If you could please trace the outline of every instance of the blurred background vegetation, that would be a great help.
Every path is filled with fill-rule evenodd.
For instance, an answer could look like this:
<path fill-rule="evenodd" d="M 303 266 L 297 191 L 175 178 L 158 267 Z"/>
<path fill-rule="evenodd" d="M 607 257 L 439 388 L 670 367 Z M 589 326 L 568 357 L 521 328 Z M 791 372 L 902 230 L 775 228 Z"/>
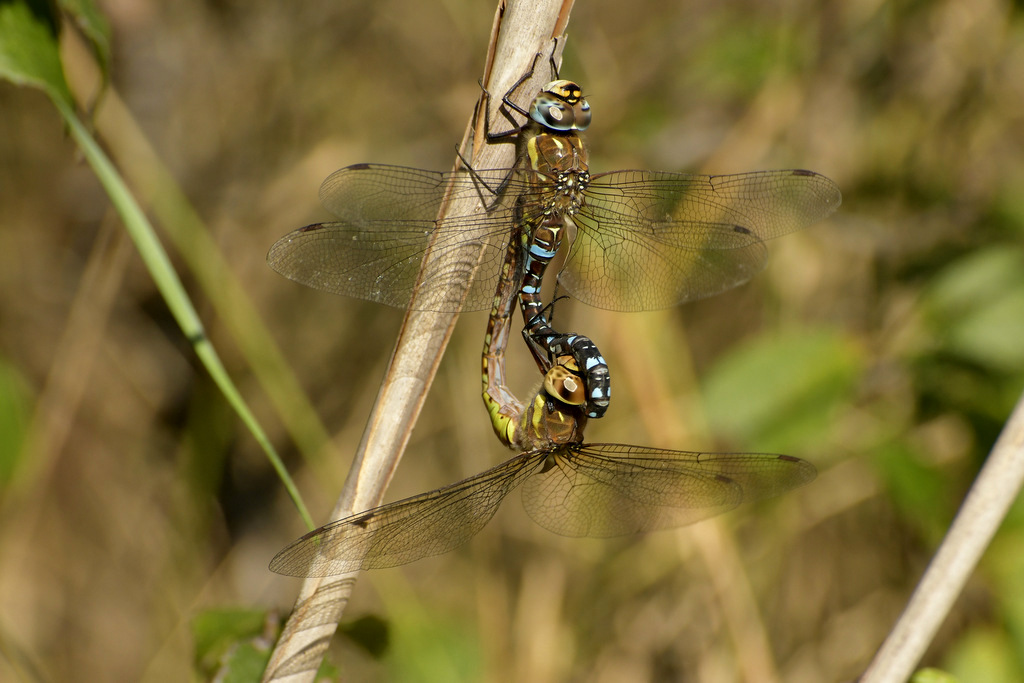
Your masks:
<path fill-rule="evenodd" d="M 841 211 L 827 222 L 774 242 L 769 269 L 750 284 L 714 299 L 659 313 L 618 314 L 560 303 L 562 325 L 592 336 L 607 356 L 616 390 L 612 408 L 587 438 L 672 448 L 788 452 L 816 463 L 821 477 L 804 490 L 677 532 L 603 541 L 561 539 L 530 523 L 514 495 L 480 536 L 456 553 L 362 576 L 331 654 L 332 667 L 348 680 L 837 681 L 855 678 L 886 635 L 1024 385 L 1024 16 L 1019 5 L 1000 1 L 884 2 L 591 0 L 576 4 L 562 75 L 581 81 L 593 105 L 592 168 L 722 172 L 805 166 L 837 180 L 845 195 Z M 124 234 L 108 200 L 44 95 L 2 82 L 0 89 L 0 679 L 179 680 L 212 674 L 232 632 L 271 642 L 276 619 L 288 613 L 299 583 L 267 572 L 269 557 L 305 529 L 263 455 L 200 368 Z M 266 268 L 265 251 L 285 231 L 328 217 L 317 201 L 318 184 L 334 169 L 365 160 L 447 170 L 475 100 L 494 7 L 488 2 L 148 2 L 107 0 L 99 4 L 112 27 L 112 92 L 98 100 L 88 55 L 66 34 L 62 54 L 82 103 L 98 103 L 97 133 L 161 223 L 177 265 L 229 370 L 287 460 L 317 521 L 323 523 L 349 467 L 400 324 L 401 312 L 302 289 Z M 492 435 L 479 395 L 479 351 L 486 318 L 463 314 L 388 500 L 427 490 L 483 470 L 507 456 Z M 1014 510 L 924 661 L 972 681 L 1024 680 L 1024 517 Z M 201 218 L 198 233 L 171 237 L 184 211 L 147 184 L 146 139 Z M 312 406 L 288 398 L 289 376 L 276 369 L 256 320 L 262 320 Z M 536 375 L 518 344 L 511 359 L 515 389 L 528 394 Z M 213 248 L 222 252 L 227 269 L 205 265 Z M 133 119 L 110 116 L 121 105 Z"/>

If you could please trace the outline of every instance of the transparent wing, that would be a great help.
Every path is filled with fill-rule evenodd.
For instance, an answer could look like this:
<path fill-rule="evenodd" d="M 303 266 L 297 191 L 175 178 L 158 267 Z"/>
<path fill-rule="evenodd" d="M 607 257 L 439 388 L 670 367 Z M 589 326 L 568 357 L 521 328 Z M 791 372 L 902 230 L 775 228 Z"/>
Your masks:
<path fill-rule="evenodd" d="M 494 514 L 504 497 L 535 469 L 543 457 L 542 453 L 524 453 L 480 474 L 449 486 L 372 509 L 328 524 L 307 534 L 285 548 L 272 559 L 269 569 L 280 574 L 303 577 L 336 575 L 357 570 L 398 566 L 426 557 L 445 553 L 463 544 L 482 529 Z"/>
<path fill-rule="evenodd" d="M 312 288 L 405 308 L 409 303 L 429 248 L 431 256 L 416 307 L 421 310 L 454 310 L 459 305 L 459 284 L 467 282 L 476 268 L 475 277 L 463 307 L 467 310 L 485 310 L 491 305 L 513 215 L 512 198 L 526 187 L 509 169 L 450 174 L 393 166 L 361 164 L 338 170 L 325 180 L 320 191 L 321 202 L 341 221 L 310 225 L 285 235 L 272 246 L 267 258 L 269 265 L 283 276 Z M 440 226 L 436 220 L 449 183 L 452 187 L 450 201 L 466 208 L 462 213 L 449 214 Z M 490 213 L 476 213 L 476 207 L 490 207 Z M 493 193 L 498 188 L 509 189 L 499 197 Z"/>
<path fill-rule="evenodd" d="M 786 170 L 715 176 L 642 171 L 619 171 L 594 176 L 587 190 L 585 204 L 575 218 L 578 231 L 559 280 L 576 298 L 594 306 L 614 310 L 653 310 L 716 294 L 747 281 L 763 267 L 766 255 L 764 241 L 807 226 L 832 214 L 842 202 L 838 188 L 830 179 L 810 171 Z"/>
<path fill-rule="evenodd" d="M 770 171 L 724 176 L 710 176 L 641 171 L 619 171 L 594 176 L 586 193 L 586 204 L 575 218 L 579 229 L 559 281 L 577 298 L 592 305 L 613 310 L 650 310 L 716 294 L 746 281 L 763 267 L 766 253 L 763 241 L 808 225 L 833 213 L 841 201 L 839 190 L 829 179 L 809 171 Z M 530 192 L 526 171 L 499 169 L 453 174 L 392 166 L 361 164 L 342 169 L 329 176 L 321 188 L 321 202 L 342 220 L 311 225 L 284 236 L 269 250 L 268 263 L 282 275 L 313 288 L 404 308 L 408 306 L 428 252 L 423 284 L 415 305 L 420 310 L 452 310 L 458 307 L 462 284 L 474 277 L 463 308 L 482 311 L 490 307 L 518 195 Z M 450 201 L 461 208 L 439 225 L 435 219 L 450 184 Z M 475 211 L 484 205 L 491 209 L 486 215 Z"/>
<path fill-rule="evenodd" d="M 771 497 L 810 482 L 816 476 L 815 468 L 810 463 L 790 456 L 754 453 L 707 453 L 676 451 L 612 444 L 582 444 L 563 449 L 549 456 L 548 464 L 524 483 L 522 490 L 523 504 L 531 518 L 546 529 L 562 535 L 604 537 L 682 526 L 717 515 L 745 502 Z"/>

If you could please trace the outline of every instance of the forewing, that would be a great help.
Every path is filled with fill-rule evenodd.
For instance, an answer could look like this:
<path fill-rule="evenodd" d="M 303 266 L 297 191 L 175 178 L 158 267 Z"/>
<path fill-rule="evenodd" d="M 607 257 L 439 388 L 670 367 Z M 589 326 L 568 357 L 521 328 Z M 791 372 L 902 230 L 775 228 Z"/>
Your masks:
<path fill-rule="evenodd" d="M 528 479 L 522 489 L 523 504 L 532 519 L 545 528 L 562 535 L 605 537 L 682 526 L 725 512 L 741 503 L 773 496 L 809 482 L 815 477 L 814 465 L 790 456 L 746 453 L 707 453 L 676 451 L 610 444 L 586 444 L 564 449 L 549 459 L 552 464 Z"/>
<path fill-rule="evenodd" d="M 321 202 L 341 221 L 315 224 L 293 231 L 276 242 L 268 253 L 268 265 L 284 276 L 312 288 L 404 308 L 409 305 L 428 251 L 430 255 L 416 307 L 420 310 L 453 310 L 459 307 L 460 286 L 477 270 L 463 309 L 486 310 L 491 302 L 512 214 L 509 201 L 492 193 L 510 173 L 506 170 L 451 174 L 394 166 L 361 164 L 341 169 L 327 178 L 321 188 Z M 450 201 L 464 210 L 451 214 L 439 225 L 436 220 L 450 184 Z M 489 213 L 478 213 L 476 208 L 487 206 Z"/>
<path fill-rule="evenodd" d="M 807 226 L 832 214 L 841 202 L 840 191 L 830 179 L 810 171 L 788 170 L 714 176 L 642 171 L 620 171 L 594 176 L 586 193 L 585 204 L 574 219 L 579 229 L 559 279 L 569 292 L 586 303 L 611 310 L 653 310 L 716 294 L 747 281 L 763 267 L 766 256 L 764 241 Z"/>
<path fill-rule="evenodd" d="M 527 453 L 515 457 L 492 469 L 449 486 L 372 509 L 328 524 L 307 534 L 285 548 L 272 559 L 269 569 L 280 574 L 304 577 L 324 577 L 358 570 L 398 566 L 426 557 L 445 553 L 463 544 L 484 527 L 494 514 L 504 497 L 534 469 L 539 459 L 535 454 Z"/>

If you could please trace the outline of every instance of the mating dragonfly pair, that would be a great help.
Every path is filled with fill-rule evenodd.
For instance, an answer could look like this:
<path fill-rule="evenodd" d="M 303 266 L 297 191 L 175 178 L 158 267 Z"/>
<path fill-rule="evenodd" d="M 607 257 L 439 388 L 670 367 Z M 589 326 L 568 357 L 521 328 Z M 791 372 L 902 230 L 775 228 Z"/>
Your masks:
<path fill-rule="evenodd" d="M 816 475 L 812 464 L 789 456 L 758 453 L 701 453 L 582 441 L 587 419 L 602 417 L 610 402 L 610 371 L 596 346 L 585 336 L 555 332 L 541 298 L 541 281 L 558 251 L 568 251 L 557 281 L 572 296 L 596 307 L 622 311 L 652 310 L 716 294 L 745 282 L 764 266 L 767 240 L 824 219 L 839 207 L 841 195 L 833 181 L 811 171 L 789 170 L 715 176 L 631 170 L 590 175 L 586 148 L 579 133 L 590 123 L 590 108 L 577 83 L 558 79 L 545 86 L 527 112 L 504 97 L 504 103 L 527 118 L 516 134 L 520 160 L 515 168 L 444 173 L 363 163 L 336 171 L 321 186 L 320 200 L 340 221 L 306 226 L 283 237 L 271 248 L 267 262 L 282 275 L 313 288 L 401 307 L 413 304 L 418 310 L 491 310 L 483 351 L 483 397 L 498 439 L 520 453 L 496 467 L 452 485 L 331 522 L 290 544 L 270 562 L 272 571 L 295 576 L 324 576 L 398 565 L 454 549 L 482 529 L 511 490 L 521 486 L 523 504 L 534 522 L 560 535 L 604 537 L 681 526 L 724 512 L 743 502 L 770 497 L 809 482 Z M 517 301 L 524 320 L 524 338 L 545 380 L 530 402 L 520 402 L 505 384 L 505 353 Z M 467 269 L 462 261 L 467 245 L 476 248 L 475 277 L 461 301 L 449 295 L 451 271 Z M 444 203 L 476 197 L 485 202 L 486 213 L 438 216 Z M 425 257 L 447 268 L 422 269 Z"/>

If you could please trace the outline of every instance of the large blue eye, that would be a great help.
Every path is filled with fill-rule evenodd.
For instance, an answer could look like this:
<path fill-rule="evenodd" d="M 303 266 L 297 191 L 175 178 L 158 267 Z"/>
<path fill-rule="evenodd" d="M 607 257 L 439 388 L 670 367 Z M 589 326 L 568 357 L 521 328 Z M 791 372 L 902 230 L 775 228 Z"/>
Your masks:
<path fill-rule="evenodd" d="M 530 118 L 548 129 L 563 131 L 572 129 L 576 127 L 573 109 L 569 108 L 565 103 L 545 93 L 541 93 L 534 101 L 530 110 Z"/>
<path fill-rule="evenodd" d="M 573 108 L 573 116 L 575 128 L 579 130 L 585 130 L 589 125 L 591 121 L 591 111 L 589 103 L 585 99 L 579 101 Z"/>

